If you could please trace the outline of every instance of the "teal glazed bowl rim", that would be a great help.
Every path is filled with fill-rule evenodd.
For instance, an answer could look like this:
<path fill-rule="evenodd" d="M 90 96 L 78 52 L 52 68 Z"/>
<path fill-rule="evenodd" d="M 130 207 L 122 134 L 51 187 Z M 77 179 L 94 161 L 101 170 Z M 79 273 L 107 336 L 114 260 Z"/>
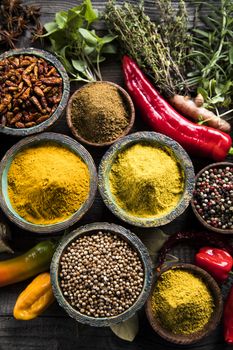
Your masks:
<path fill-rule="evenodd" d="M 183 213 L 190 203 L 195 183 L 195 175 L 193 166 L 191 160 L 186 152 L 182 147 L 182 146 L 172 139 L 162 134 L 154 132 L 136 132 L 125 137 L 113 144 L 103 157 L 99 166 L 98 179 L 98 184 L 99 190 L 105 204 L 111 212 L 122 220 L 132 225 L 140 227 L 158 227 L 167 224 L 175 219 Z M 179 163 L 185 175 L 185 183 L 183 195 L 176 207 L 167 214 L 161 217 L 143 218 L 137 217 L 129 214 L 117 205 L 110 190 L 109 180 L 109 176 L 112 165 L 117 158 L 118 154 L 134 144 L 140 143 L 144 142 L 169 148 Z"/>
<path fill-rule="evenodd" d="M 28 137 L 23 139 L 10 148 L 0 162 L 0 205 L 3 211 L 11 221 L 23 229 L 29 231 L 39 233 L 49 233 L 63 230 L 71 226 L 79 220 L 86 213 L 93 203 L 97 189 L 97 173 L 95 165 L 91 155 L 80 143 L 68 136 L 61 134 L 49 132 L 50 133 L 42 133 L 38 135 Z M 18 214 L 13 208 L 8 197 L 8 188 L 7 177 L 10 166 L 14 158 L 19 152 L 28 147 L 40 144 L 47 141 L 56 143 L 76 153 L 84 162 L 88 168 L 90 176 L 90 186 L 88 196 L 82 205 L 74 214 L 64 221 L 53 224 L 45 225 L 34 224 L 27 221 L 20 216 Z"/>
<path fill-rule="evenodd" d="M 0 133 L 15 136 L 26 136 L 42 132 L 53 125 L 62 115 L 66 107 L 69 98 L 70 88 L 69 78 L 64 67 L 60 61 L 53 55 L 47 51 L 41 49 L 33 48 L 21 48 L 7 51 L 0 55 L 0 61 L 8 57 L 13 56 L 23 55 L 25 54 L 32 55 L 43 58 L 48 61 L 56 68 L 62 79 L 63 87 L 63 91 L 61 100 L 53 114 L 45 121 L 35 126 L 28 128 L 24 128 L 18 129 L 7 127 L 0 127 Z"/>
<path fill-rule="evenodd" d="M 81 323 L 96 327 L 107 327 L 125 321 L 134 315 L 145 303 L 150 292 L 153 278 L 152 267 L 152 262 L 147 249 L 141 241 L 136 235 L 125 228 L 119 225 L 102 222 L 98 222 L 79 227 L 70 233 L 62 239 L 53 256 L 50 268 L 51 281 L 54 294 L 59 304 L 68 314 L 72 318 Z M 119 315 L 110 317 L 96 318 L 82 314 L 72 307 L 68 301 L 64 298 L 59 281 L 59 264 L 63 253 L 67 246 L 79 236 L 93 233 L 100 231 L 104 231 L 113 233 L 118 235 L 129 243 L 138 253 L 142 262 L 144 270 L 144 282 L 142 290 L 138 298 L 131 307 Z"/>

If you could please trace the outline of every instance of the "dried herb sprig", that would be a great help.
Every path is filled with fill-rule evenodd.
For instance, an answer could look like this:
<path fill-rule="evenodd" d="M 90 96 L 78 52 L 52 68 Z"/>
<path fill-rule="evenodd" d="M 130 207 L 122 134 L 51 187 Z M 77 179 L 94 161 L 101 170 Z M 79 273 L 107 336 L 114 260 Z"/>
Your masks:
<path fill-rule="evenodd" d="M 0 6 L 0 19 L 1 17 L 0 25 L 0 45 L 5 45 L 11 48 L 15 48 L 15 44 L 19 37 L 28 29 L 30 29 L 32 34 L 35 27 L 39 26 L 40 7 L 36 6 L 31 6 L 23 5 L 21 0 L 3 0 Z"/>
<path fill-rule="evenodd" d="M 127 2 L 120 6 L 116 6 L 114 2 L 110 0 L 106 7 L 105 15 L 105 19 L 109 27 L 114 34 L 118 35 L 118 39 L 124 52 L 131 56 L 139 65 L 143 69 L 148 72 L 148 74 L 155 83 L 160 92 L 166 95 L 172 96 L 181 92 L 178 86 L 181 82 L 185 85 L 185 81 L 183 75 L 183 68 L 181 63 L 186 50 L 187 42 L 181 43 L 178 39 L 174 41 L 174 45 L 170 46 L 177 32 L 179 32 L 179 38 L 184 37 L 186 27 L 184 23 L 187 18 L 183 0 L 181 1 L 178 15 L 174 19 L 175 26 L 173 27 L 174 33 L 162 29 L 162 26 L 152 22 L 149 17 L 145 14 L 143 4 L 137 5 L 133 5 Z M 168 8 L 170 13 L 174 14 L 174 10 L 172 10 L 171 1 L 166 0 L 166 4 L 159 0 L 161 14 L 164 22 L 168 23 L 170 18 L 166 13 Z M 183 29 L 181 33 L 180 28 L 183 24 Z M 176 47 L 178 41 L 180 44 Z"/>

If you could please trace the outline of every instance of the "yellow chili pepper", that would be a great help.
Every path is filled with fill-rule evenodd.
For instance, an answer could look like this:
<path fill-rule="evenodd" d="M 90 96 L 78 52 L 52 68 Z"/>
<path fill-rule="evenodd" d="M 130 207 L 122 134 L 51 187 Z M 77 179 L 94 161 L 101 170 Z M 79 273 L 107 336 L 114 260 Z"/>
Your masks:
<path fill-rule="evenodd" d="M 19 296 L 16 302 L 13 313 L 14 317 L 19 320 L 30 320 L 35 318 L 39 315 L 55 300 L 52 289 L 50 277 L 50 274 L 46 272 L 39 275 L 33 280 Z"/>

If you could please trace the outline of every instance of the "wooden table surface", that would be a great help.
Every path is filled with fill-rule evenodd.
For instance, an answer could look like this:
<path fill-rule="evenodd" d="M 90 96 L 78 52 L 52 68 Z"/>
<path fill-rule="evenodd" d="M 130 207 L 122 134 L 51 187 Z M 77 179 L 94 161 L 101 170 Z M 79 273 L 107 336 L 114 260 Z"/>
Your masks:
<path fill-rule="evenodd" d="M 13 318 L 12 313 L 17 296 L 27 285 L 28 281 L 0 289 L 0 350 L 64 350 L 71 350 L 75 349 L 84 350 L 91 350 L 95 349 L 102 350 L 167 350 L 179 348 L 206 350 L 221 350 L 231 348 L 224 344 L 222 325 L 210 336 L 195 345 L 183 347 L 167 343 L 153 332 L 146 318 L 144 310 L 140 311 L 140 331 L 133 342 L 129 343 L 119 339 L 107 328 L 95 328 L 79 325 L 60 308 L 56 302 L 42 315 L 33 321 L 18 321 Z M 86 223 L 101 221 L 114 222 L 129 227 L 134 233 L 134 228 L 127 225 L 114 217 L 104 205 L 98 194 L 93 206 L 81 221 L 74 226 L 74 228 Z M 31 5 L 41 5 L 41 23 L 49 22 L 57 11 L 64 10 L 77 5 L 77 1 L 46 0 L 34 1 L 25 0 L 24 3 Z M 16 252 L 21 252 L 26 250 L 37 242 L 46 238 L 46 235 L 37 235 L 23 231 L 9 222 L 13 237 L 13 246 Z M 169 234 L 185 229 L 190 229 L 199 226 L 189 207 L 184 214 L 173 222 L 162 229 Z M 103 78 L 117 83 L 124 86 L 121 72 L 119 59 L 116 56 L 102 65 Z M 0 134 L 0 159 L 9 148 L 18 141 L 18 139 Z M 65 116 L 50 131 L 57 132 L 72 136 L 66 124 Z M 94 159 L 97 166 L 106 149 L 100 150 L 88 148 Z M 148 13 L 155 19 L 156 13 L 153 1 L 146 1 L 145 6 Z M 135 130 L 148 130 L 147 126 L 141 124 L 139 116 L 137 116 Z M 193 159 L 196 171 L 208 163 L 198 159 Z M 93 0 L 94 7 L 103 10 L 106 2 Z M 31 46 L 26 37 L 17 45 L 18 47 Z M 190 0 L 187 2 L 190 18 L 192 18 L 193 11 Z M 72 85 L 71 90 L 73 91 L 80 85 Z M 10 256 L 1 254 L 0 259 L 4 259 Z M 103 29 L 104 24 L 100 23 L 97 29 Z M 146 235 L 148 230 L 140 230 Z M 173 1 L 176 6 L 177 1 Z"/>

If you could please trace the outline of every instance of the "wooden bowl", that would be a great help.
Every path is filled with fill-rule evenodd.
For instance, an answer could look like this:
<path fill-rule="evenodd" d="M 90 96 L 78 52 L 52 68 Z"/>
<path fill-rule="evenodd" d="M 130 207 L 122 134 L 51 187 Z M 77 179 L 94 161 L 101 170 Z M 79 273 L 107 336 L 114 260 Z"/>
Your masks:
<path fill-rule="evenodd" d="M 152 263 L 147 249 L 138 237 L 123 227 L 118 225 L 102 222 L 100 223 L 95 223 L 80 227 L 63 238 L 54 254 L 52 261 L 50 270 L 51 276 L 51 280 L 54 294 L 60 306 L 68 313 L 70 317 L 74 318 L 76 321 L 96 327 L 105 327 L 122 322 L 133 316 L 144 304 L 149 294 L 152 281 Z M 79 236 L 88 235 L 98 231 L 105 232 L 109 232 L 117 235 L 129 243 L 135 250 L 138 254 L 142 262 L 144 270 L 144 281 L 143 288 L 138 298 L 132 306 L 122 313 L 116 316 L 97 318 L 92 317 L 82 314 L 72 307 L 64 297 L 60 287 L 59 276 L 60 271 L 59 267 L 61 258 L 64 251 L 70 243 L 78 238 Z"/>
<path fill-rule="evenodd" d="M 195 176 L 192 163 L 189 157 L 183 148 L 176 142 L 167 136 L 153 132 L 136 132 L 138 133 L 131 134 L 113 144 L 111 148 L 107 151 L 103 157 L 99 167 L 99 171 L 98 175 L 99 179 L 98 184 L 100 193 L 104 201 L 104 202 L 111 212 L 122 220 L 132 225 L 143 227 L 156 227 L 164 225 L 172 221 L 182 214 L 189 204 L 191 199 L 194 187 L 194 180 Z M 112 194 L 110 189 L 109 176 L 111 168 L 119 153 L 128 148 L 128 147 L 141 142 L 145 142 L 155 146 L 164 147 L 172 153 L 179 163 L 185 175 L 185 183 L 183 195 L 175 208 L 165 215 L 160 217 L 144 218 L 138 217 L 131 215 L 122 209 L 116 202 Z"/>
<path fill-rule="evenodd" d="M 133 103 L 130 96 L 129 95 L 122 87 L 112 82 L 106 81 L 100 81 L 96 82 L 93 82 L 86 84 L 82 87 L 74 92 L 72 96 L 70 98 L 67 107 L 66 115 L 67 123 L 72 133 L 76 139 L 82 143 L 87 144 L 85 145 L 100 147 L 105 147 L 111 145 L 119 139 L 123 137 L 129 133 L 133 126 L 135 118 L 135 111 Z M 99 143 L 92 142 L 82 137 L 79 132 L 74 126 L 72 120 L 72 106 L 74 98 L 78 95 L 80 91 L 84 89 L 87 85 L 96 84 L 103 84 L 101 83 L 106 83 L 113 86 L 118 89 L 119 92 L 125 104 L 129 117 L 129 124 L 124 130 L 121 135 L 114 140 L 109 142 Z"/>
<path fill-rule="evenodd" d="M 51 133 L 43 133 L 39 135 L 28 137 L 22 140 L 17 143 L 7 151 L 0 164 L 0 206 L 4 212 L 13 223 L 26 230 L 38 233 L 50 233 L 63 230 L 77 222 L 87 211 L 91 206 L 94 200 L 97 188 L 97 174 L 94 162 L 88 151 L 76 141 L 69 137 L 64 135 L 50 132 Z M 13 208 L 10 202 L 8 194 L 8 186 L 7 181 L 9 168 L 15 156 L 21 151 L 26 148 L 40 144 L 47 141 L 50 141 L 60 145 L 69 149 L 78 155 L 84 162 L 88 168 L 90 176 L 90 187 L 88 197 L 79 209 L 74 214 L 64 221 L 53 224 L 45 225 L 34 224 L 27 221 L 20 216 L 18 214 Z"/>
<path fill-rule="evenodd" d="M 208 224 L 200 215 L 196 209 L 196 207 L 194 203 L 194 198 L 192 198 L 191 203 L 192 209 L 196 217 L 201 224 L 209 230 L 212 231 L 223 234 L 233 234 L 233 229 L 224 229 L 216 228 Z M 196 175 L 195 179 L 195 183 L 196 183 L 198 179 L 202 174 L 203 172 L 212 168 L 224 167 L 230 166 L 231 168 L 233 165 L 233 163 L 229 162 L 220 162 L 216 163 L 213 163 L 209 165 L 204 168 Z"/>
<path fill-rule="evenodd" d="M 57 108 L 51 116 L 45 121 L 35 126 L 28 128 L 24 128 L 18 129 L 5 126 L 6 127 L 0 127 L 0 133 L 15 136 L 26 136 L 42 132 L 52 126 L 62 115 L 66 107 L 68 100 L 69 96 L 70 88 L 69 78 L 63 65 L 55 56 L 48 52 L 40 49 L 32 48 L 24 48 L 20 49 L 16 49 L 5 52 L 0 55 L 0 60 L 11 56 L 26 55 L 35 56 L 40 57 L 48 61 L 56 68 L 62 79 L 63 85 L 63 91 L 61 100 L 58 105 Z"/>
<path fill-rule="evenodd" d="M 154 331 L 166 340 L 172 343 L 183 345 L 193 344 L 199 341 L 203 338 L 210 334 L 217 326 L 221 319 L 223 308 L 223 304 L 221 292 L 219 287 L 216 281 L 204 270 L 192 264 L 178 263 L 171 267 L 168 267 L 162 270 L 161 274 L 162 273 L 171 269 L 180 269 L 185 270 L 192 273 L 201 279 L 206 285 L 209 289 L 213 297 L 215 305 L 215 308 L 211 317 L 208 323 L 204 326 L 202 330 L 188 335 L 180 335 L 174 334 L 164 328 L 157 318 L 155 316 L 152 311 L 152 306 L 151 306 L 153 291 L 156 284 L 157 278 L 153 285 L 149 297 L 146 303 L 146 314 L 149 322 Z"/>

